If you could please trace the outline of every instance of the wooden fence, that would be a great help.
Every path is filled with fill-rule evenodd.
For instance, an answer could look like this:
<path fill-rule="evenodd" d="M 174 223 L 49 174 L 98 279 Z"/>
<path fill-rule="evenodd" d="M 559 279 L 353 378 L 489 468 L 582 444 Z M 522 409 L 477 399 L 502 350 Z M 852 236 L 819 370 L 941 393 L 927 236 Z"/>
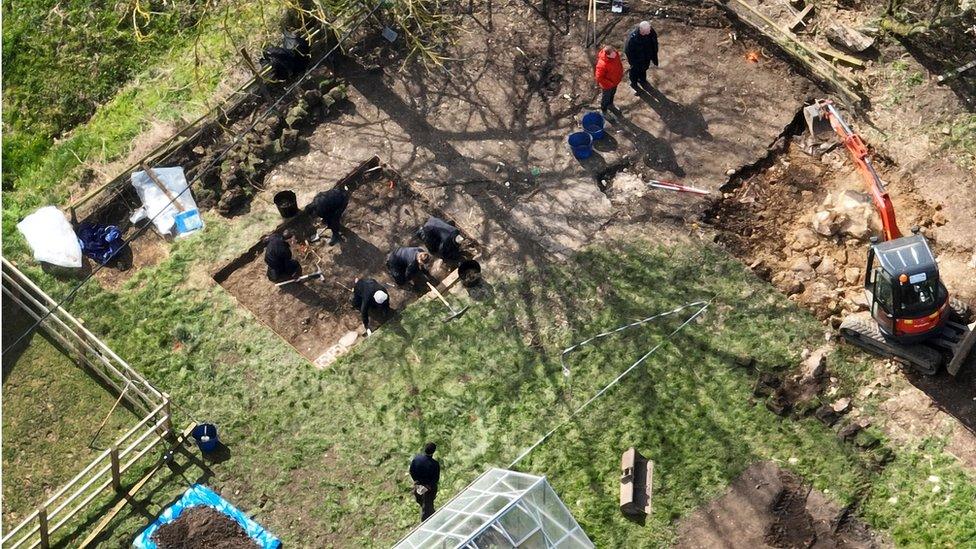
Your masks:
<path fill-rule="evenodd" d="M 100 454 L 72 479 L 60 488 L 19 524 L 3 534 L 0 546 L 6 549 L 48 547 L 53 535 L 61 528 L 68 524 L 111 487 L 116 493 L 123 492 L 121 476 L 132 467 L 139 465 L 144 467 L 159 460 L 153 449 L 173 436 L 169 396 L 159 391 L 72 316 L 7 260 L 2 258 L 2 293 L 37 321 L 44 317 L 40 327 L 69 354 L 76 363 L 92 372 L 99 380 L 113 389 L 142 419 L 121 436 L 106 450 Z"/>

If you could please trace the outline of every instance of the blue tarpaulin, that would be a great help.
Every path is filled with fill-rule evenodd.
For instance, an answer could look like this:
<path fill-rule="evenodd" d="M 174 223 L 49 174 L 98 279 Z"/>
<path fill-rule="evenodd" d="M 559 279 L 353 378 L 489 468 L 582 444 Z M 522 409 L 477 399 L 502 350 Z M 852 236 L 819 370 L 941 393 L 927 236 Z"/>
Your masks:
<path fill-rule="evenodd" d="M 157 545 L 151 538 L 161 526 L 174 521 L 188 508 L 196 506 L 208 506 L 227 516 L 239 524 L 247 534 L 253 540 L 263 549 L 278 549 L 281 545 L 281 541 L 238 509 L 222 498 L 215 492 L 203 485 L 195 484 L 185 492 L 181 498 L 167 509 L 134 540 L 133 547 L 140 549 L 157 549 Z"/>
<path fill-rule="evenodd" d="M 104 265 L 108 262 L 125 243 L 118 226 L 84 223 L 77 229 L 77 235 L 84 254 Z"/>

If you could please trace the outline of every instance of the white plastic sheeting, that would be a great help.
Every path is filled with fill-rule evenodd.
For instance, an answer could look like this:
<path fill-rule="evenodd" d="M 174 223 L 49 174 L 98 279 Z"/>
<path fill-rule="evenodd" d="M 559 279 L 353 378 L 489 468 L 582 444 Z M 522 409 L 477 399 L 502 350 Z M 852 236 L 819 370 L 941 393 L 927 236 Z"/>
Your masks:
<path fill-rule="evenodd" d="M 131 182 L 143 204 L 147 215 L 151 218 L 156 229 L 161 235 L 169 235 L 174 231 L 177 217 L 181 212 L 162 189 L 158 187 L 143 170 L 132 173 Z M 188 189 L 188 184 L 183 169 L 179 167 L 153 168 L 153 171 L 162 184 L 177 198 L 176 202 L 180 204 L 186 213 L 198 209 L 191 193 Z M 195 228 L 202 228 L 202 224 Z"/>
<path fill-rule="evenodd" d="M 46 206 L 27 216 L 17 226 L 18 230 L 23 234 L 31 249 L 36 260 L 63 267 L 80 268 L 82 264 L 82 250 L 77 237 L 71 225 L 63 213 L 56 206 Z"/>

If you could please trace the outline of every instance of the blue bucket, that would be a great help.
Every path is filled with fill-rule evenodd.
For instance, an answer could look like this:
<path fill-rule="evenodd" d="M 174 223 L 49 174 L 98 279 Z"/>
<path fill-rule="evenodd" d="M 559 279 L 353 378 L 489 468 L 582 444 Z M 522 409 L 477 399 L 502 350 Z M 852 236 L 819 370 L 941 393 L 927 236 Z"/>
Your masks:
<path fill-rule="evenodd" d="M 195 425 L 190 435 L 196 440 L 198 446 L 203 453 L 208 453 L 217 449 L 219 442 L 216 425 L 205 423 Z"/>
<path fill-rule="evenodd" d="M 569 135 L 568 142 L 575 157 L 582 160 L 590 157 L 593 151 L 592 146 L 593 137 L 588 132 L 576 132 Z"/>
<path fill-rule="evenodd" d="M 591 135 L 594 140 L 598 140 L 605 137 L 605 133 L 604 128 L 605 124 L 605 120 L 601 113 L 595 112 L 587 112 L 582 118 L 581 124 L 585 132 Z"/>

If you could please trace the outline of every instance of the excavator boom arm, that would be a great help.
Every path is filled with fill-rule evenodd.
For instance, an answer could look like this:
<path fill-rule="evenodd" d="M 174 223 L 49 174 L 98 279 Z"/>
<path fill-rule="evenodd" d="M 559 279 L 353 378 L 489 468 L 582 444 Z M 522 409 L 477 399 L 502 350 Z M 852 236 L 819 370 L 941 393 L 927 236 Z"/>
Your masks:
<path fill-rule="evenodd" d="M 866 145 L 859 135 L 848 126 L 831 102 L 827 101 L 819 101 L 817 105 L 822 117 L 828 121 L 831 127 L 839 137 L 855 163 L 859 175 L 867 188 L 881 219 L 885 241 L 892 240 L 903 236 L 897 225 L 894 207 L 884 185 L 874 167 Z"/>

